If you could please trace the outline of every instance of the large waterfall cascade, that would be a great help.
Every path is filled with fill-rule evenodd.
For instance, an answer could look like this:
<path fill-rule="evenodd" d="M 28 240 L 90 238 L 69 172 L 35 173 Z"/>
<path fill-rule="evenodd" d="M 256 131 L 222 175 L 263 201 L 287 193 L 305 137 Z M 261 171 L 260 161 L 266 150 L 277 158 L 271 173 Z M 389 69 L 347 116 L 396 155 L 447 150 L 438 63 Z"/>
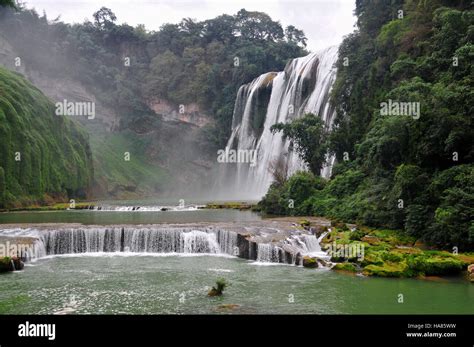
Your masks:
<path fill-rule="evenodd" d="M 224 198 L 259 199 L 265 194 L 272 181 L 272 171 L 275 166 L 281 166 L 288 176 L 299 170 L 305 169 L 305 165 L 294 151 L 289 147 L 289 141 L 283 140 L 281 133 L 272 133 L 270 127 L 279 122 L 286 123 L 307 113 L 312 113 L 322 118 L 328 128 L 331 128 L 335 113 L 329 102 L 329 94 L 336 76 L 335 63 L 337 59 L 338 46 L 334 46 L 320 52 L 310 54 L 304 57 L 294 59 L 287 64 L 284 71 L 276 73 L 272 72 L 261 75 L 249 84 L 244 85 L 239 89 L 235 104 L 232 126 L 232 133 L 225 148 L 237 151 L 256 151 L 257 159 L 255 163 L 244 163 L 222 164 L 219 171 L 218 188 L 218 194 Z M 330 157 L 320 174 L 325 177 L 329 177 L 334 158 Z"/>

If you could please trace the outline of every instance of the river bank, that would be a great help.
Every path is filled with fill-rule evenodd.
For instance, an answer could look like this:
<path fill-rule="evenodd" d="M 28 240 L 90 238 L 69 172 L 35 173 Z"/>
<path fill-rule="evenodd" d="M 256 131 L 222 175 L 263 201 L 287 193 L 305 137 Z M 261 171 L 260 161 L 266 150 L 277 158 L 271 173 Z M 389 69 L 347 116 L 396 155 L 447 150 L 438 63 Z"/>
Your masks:
<path fill-rule="evenodd" d="M 60 202 L 52 204 L 46 205 L 40 205 L 36 204 L 24 207 L 20 207 L 7 209 L 0 209 L 0 213 L 17 212 L 43 211 L 53 211 L 72 210 L 77 209 L 75 210 L 93 209 L 97 204 L 97 202 L 84 201 L 86 202 L 77 202 L 73 203 L 65 202 Z"/>
<path fill-rule="evenodd" d="M 474 253 L 460 253 L 455 249 L 451 252 L 435 249 L 424 244 L 412 237 L 405 235 L 401 231 L 373 229 L 359 226 L 352 230 L 345 224 L 337 224 L 322 240 L 322 249 L 330 251 L 331 261 L 335 263 L 334 270 L 348 273 L 361 274 L 366 276 L 408 278 L 418 278 L 422 279 L 446 276 L 461 276 L 467 280 L 474 283 L 473 267 L 469 265 L 474 264 Z M 346 253 L 351 249 L 363 250 L 361 257 L 353 252 L 348 258 L 341 253 Z"/>
<path fill-rule="evenodd" d="M 78 210 L 85 210 L 100 209 L 103 205 L 97 201 L 80 201 L 73 204 L 66 202 L 59 202 L 52 204 L 41 205 L 35 204 L 29 206 L 6 209 L 0 209 L 0 213 L 7 212 L 17 212 L 40 211 L 45 211 Z M 257 204 L 253 202 L 239 201 L 225 201 L 221 202 L 210 202 L 203 204 L 198 204 L 196 208 L 203 209 L 224 209 L 247 210 L 257 210 Z M 165 211 L 171 206 L 163 206 L 163 211 Z M 134 206 L 138 211 L 141 206 Z M 175 205 L 178 207 L 181 205 L 177 204 Z M 123 200 L 123 202 L 127 202 L 127 200 Z M 117 203 L 122 201 L 114 201 Z"/>

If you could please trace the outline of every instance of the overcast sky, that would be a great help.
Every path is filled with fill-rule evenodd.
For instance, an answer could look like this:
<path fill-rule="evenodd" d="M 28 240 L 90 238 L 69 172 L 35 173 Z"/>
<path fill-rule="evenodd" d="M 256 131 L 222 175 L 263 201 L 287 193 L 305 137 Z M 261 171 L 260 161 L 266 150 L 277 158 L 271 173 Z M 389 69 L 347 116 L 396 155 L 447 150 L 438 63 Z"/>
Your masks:
<path fill-rule="evenodd" d="M 86 19 L 92 20 L 92 13 L 104 6 L 110 8 L 116 15 L 119 23 L 127 23 L 131 25 L 144 24 L 148 30 L 158 30 L 163 23 L 176 23 L 185 17 L 201 20 L 213 18 L 221 14 L 235 14 L 242 8 L 251 11 L 264 11 L 284 26 L 291 24 L 304 31 L 308 39 L 308 49 L 315 51 L 341 42 L 343 36 L 353 31 L 355 20 L 353 13 L 355 5 L 355 0 L 23 0 L 28 8 L 34 7 L 41 14 L 44 10 L 49 18 L 53 19 L 60 15 L 62 21 L 70 23 L 81 23 Z"/>

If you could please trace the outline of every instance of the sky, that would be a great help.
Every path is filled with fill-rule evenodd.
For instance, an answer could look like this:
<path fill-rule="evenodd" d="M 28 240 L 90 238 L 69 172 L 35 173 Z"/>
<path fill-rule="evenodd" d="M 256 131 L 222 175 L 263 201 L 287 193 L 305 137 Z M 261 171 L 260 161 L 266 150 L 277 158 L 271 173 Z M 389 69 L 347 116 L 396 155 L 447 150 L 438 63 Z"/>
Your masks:
<path fill-rule="evenodd" d="M 60 16 L 61 20 L 68 23 L 81 23 L 86 19 L 92 20 L 92 14 L 103 6 L 110 8 L 116 14 L 118 23 L 127 23 L 133 26 L 143 23 L 148 30 L 158 30 L 163 23 L 178 23 L 182 18 L 189 17 L 200 21 L 213 18 L 222 14 L 234 14 L 243 8 L 249 11 L 261 11 L 270 15 L 272 19 L 280 22 L 284 27 L 291 24 L 304 31 L 308 40 L 308 49 L 313 52 L 341 42 L 343 37 L 354 30 L 355 17 L 353 15 L 356 0 L 22 0 L 28 8 L 34 8 L 41 14 L 44 10 L 50 20 Z"/>

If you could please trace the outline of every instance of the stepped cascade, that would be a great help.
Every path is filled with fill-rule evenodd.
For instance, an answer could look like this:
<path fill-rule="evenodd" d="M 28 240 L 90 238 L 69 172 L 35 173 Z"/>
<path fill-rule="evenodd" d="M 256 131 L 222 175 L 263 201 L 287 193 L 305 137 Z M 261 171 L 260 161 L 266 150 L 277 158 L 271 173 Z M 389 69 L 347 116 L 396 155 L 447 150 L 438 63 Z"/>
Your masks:
<path fill-rule="evenodd" d="M 30 240 L 31 246 L 21 252 L 18 256 L 25 260 L 33 260 L 55 255 L 78 254 L 93 254 L 108 253 L 187 254 L 230 255 L 260 262 L 286 263 L 298 265 L 302 255 L 310 255 L 320 250 L 319 243 L 314 235 L 292 235 L 281 243 L 258 242 L 236 232 L 214 227 L 199 227 L 143 226 L 132 227 L 108 226 L 81 227 L 46 229 L 24 228 L 0 230 L 0 237 L 5 237 L 13 239 Z"/>
<path fill-rule="evenodd" d="M 231 197 L 235 198 L 258 199 L 265 194 L 272 181 L 272 171 L 277 166 L 285 171 L 288 176 L 299 170 L 305 169 L 305 165 L 291 147 L 289 141 L 283 139 L 281 133 L 272 133 L 270 127 L 278 122 L 286 123 L 307 113 L 312 113 L 322 118 L 327 128 L 331 128 L 335 112 L 329 101 L 329 94 L 336 76 L 335 63 L 337 59 L 338 46 L 334 46 L 320 52 L 291 60 L 282 72 L 270 72 L 262 75 L 239 89 L 234 108 L 232 127 L 232 132 L 226 146 L 226 150 L 245 151 L 256 151 L 256 163 L 239 162 L 231 164 L 221 164 L 217 182 L 219 195 L 226 198 Z M 330 177 L 334 157 L 328 157 L 327 162 L 320 174 L 324 177 Z"/>

